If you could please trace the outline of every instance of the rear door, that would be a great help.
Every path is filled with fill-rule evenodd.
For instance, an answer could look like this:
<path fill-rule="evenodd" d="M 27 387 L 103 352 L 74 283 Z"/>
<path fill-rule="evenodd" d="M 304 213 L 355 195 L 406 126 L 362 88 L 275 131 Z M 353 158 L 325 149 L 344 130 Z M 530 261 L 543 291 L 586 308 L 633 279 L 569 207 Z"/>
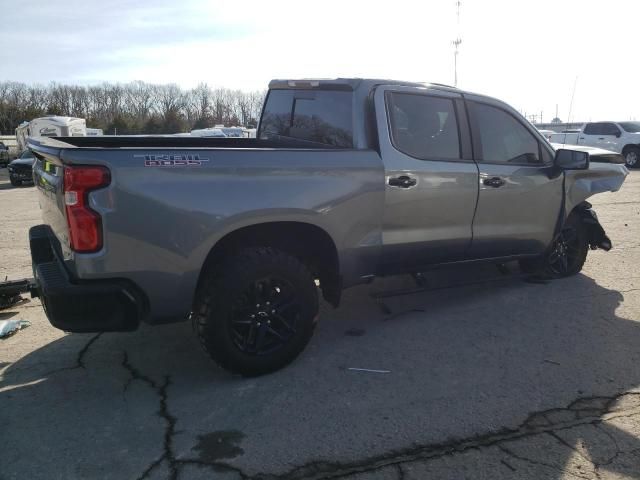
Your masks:
<path fill-rule="evenodd" d="M 595 147 L 597 144 L 597 140 L 601 133 L 601 123 L 587 123 L 584 127 L 578 138 L 578 144 Z"/>
<path fill-rule="evenodd" d="M 478 169 L 472 158 L 470 135 L 463 100 L 459 93 L 446 90 L 392 86 L 376 88 L 375 101 L 380 149 L 385 169 L 385 206 L 383 217 L 382 272 L 389 273 L 418 270 L 421 266 L 463 259 L 471 241 L 471 226 L 478 193 Z"/>
<path fill-rule="evenodd" d="M 601 122 L 601 133 L 597 136 L 597 140 L 595 146 L 607 150 L 620 152 L 622 150 L 622 146 L 620 146 L 620 138 L 622 135 L 620 128 L 615 123 L 609 122 Z"/>
<path fill-rule="evenodd" d="M 474 141 L 474 150 L 480 171 L 478 204 L 473 224 L 473 240 L 469 255 L 473 259 L 500 257 L 515 255 L 541 253 L 552 240 L 560 211 L 563 187 L 562 176 L 553 166 L 553 152 L 550 146 L 542 140 L 533 127 L 508 106 L 478 96 L 476 100 L 467 102 L 470 114 Z"/>

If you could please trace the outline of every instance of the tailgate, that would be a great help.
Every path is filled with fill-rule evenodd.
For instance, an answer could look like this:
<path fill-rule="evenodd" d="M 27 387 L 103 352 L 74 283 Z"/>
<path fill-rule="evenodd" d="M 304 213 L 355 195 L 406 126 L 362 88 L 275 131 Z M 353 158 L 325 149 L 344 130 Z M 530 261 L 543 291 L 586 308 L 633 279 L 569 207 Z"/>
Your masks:
<path fill-rule="evenodd" d="M 63 184 L 64 173 L 62 161 L 60 157 L 62 149 L 46 147 L 37 142 L 30 140 L 29 145 L 36 158 L 33 168 L 34 183 L 38 190 L 39 203 L 41 209 L 43 222 L 51 227 L 60 244 L 64 258 L 68 258 L 70 253 L 69 244 L 69 233 L 65 210 Z"/>

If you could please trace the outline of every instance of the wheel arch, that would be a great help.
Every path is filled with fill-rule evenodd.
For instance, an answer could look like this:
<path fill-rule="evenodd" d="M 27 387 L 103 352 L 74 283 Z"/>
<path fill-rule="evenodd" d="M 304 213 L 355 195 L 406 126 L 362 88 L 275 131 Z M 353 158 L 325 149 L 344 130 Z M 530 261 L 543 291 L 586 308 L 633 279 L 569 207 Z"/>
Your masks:
<path fill-rule="evenodd" d="M 224 258 L 244 248 L 257 247 L 272 247 L 294 256 L 302 261 L 311 271 L 315 278 L 319 280 L 323 296 L 329 303 L 336 307 L 339 305 L 342 287 L 339 258 L 337 247 L 331 236 L 322 228 L 310 223 L 295 221 L 272 221 L 240 227 L 227 233 L 215 243 L 207 255 L 199 275 L 196 290 L 196 296 L 203 281 L 211 270 Z"/>

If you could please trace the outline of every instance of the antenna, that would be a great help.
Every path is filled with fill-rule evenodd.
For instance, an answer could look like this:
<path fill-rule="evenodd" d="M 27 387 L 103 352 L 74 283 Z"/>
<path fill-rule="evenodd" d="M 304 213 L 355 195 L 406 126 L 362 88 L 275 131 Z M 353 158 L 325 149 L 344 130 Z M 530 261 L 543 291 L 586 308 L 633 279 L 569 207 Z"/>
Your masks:
<path fill-rule="evenodd" d="M 568 126 L 571 125 L 572 111 L 574 98 L 577 84 L 578 76 L 576 76 L 574 82 L 571 98 L 570 103 L 568 116 L 567 121 Z M 563 146 L 566 145 L 567 132 L 565 135 L 563 139 Z"/>
<path fill-rule="evenodd" d="M 456 38 L 452 43 L 454 47 L 454 85 L 456 88 L 458 83 L 457 64 L 457 59 L 459 51 L 459 47 L 462 41 L 460 34 L 460 10 L 461 2 L 460 0 L 456 0 L 457 18 L 457 30 L 458 34 Z"/>

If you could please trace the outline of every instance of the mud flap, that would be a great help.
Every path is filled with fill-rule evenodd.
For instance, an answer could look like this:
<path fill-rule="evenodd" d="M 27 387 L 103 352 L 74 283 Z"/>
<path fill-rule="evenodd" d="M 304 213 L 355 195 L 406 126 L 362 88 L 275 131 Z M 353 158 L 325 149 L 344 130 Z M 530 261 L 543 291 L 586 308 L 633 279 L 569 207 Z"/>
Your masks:
<path fill-rule="evenodd" d="M 598 219 L 596 212 L 592 209 L 592 205 L 587 202 L 582 202 L 575 210 L 580 216 L 583 224 L 584 224 L 587 230 L 589 246 L 593 250 L 600 248 L 608 252 L 612 247 L 611 241 L 606 234 Z"/>

